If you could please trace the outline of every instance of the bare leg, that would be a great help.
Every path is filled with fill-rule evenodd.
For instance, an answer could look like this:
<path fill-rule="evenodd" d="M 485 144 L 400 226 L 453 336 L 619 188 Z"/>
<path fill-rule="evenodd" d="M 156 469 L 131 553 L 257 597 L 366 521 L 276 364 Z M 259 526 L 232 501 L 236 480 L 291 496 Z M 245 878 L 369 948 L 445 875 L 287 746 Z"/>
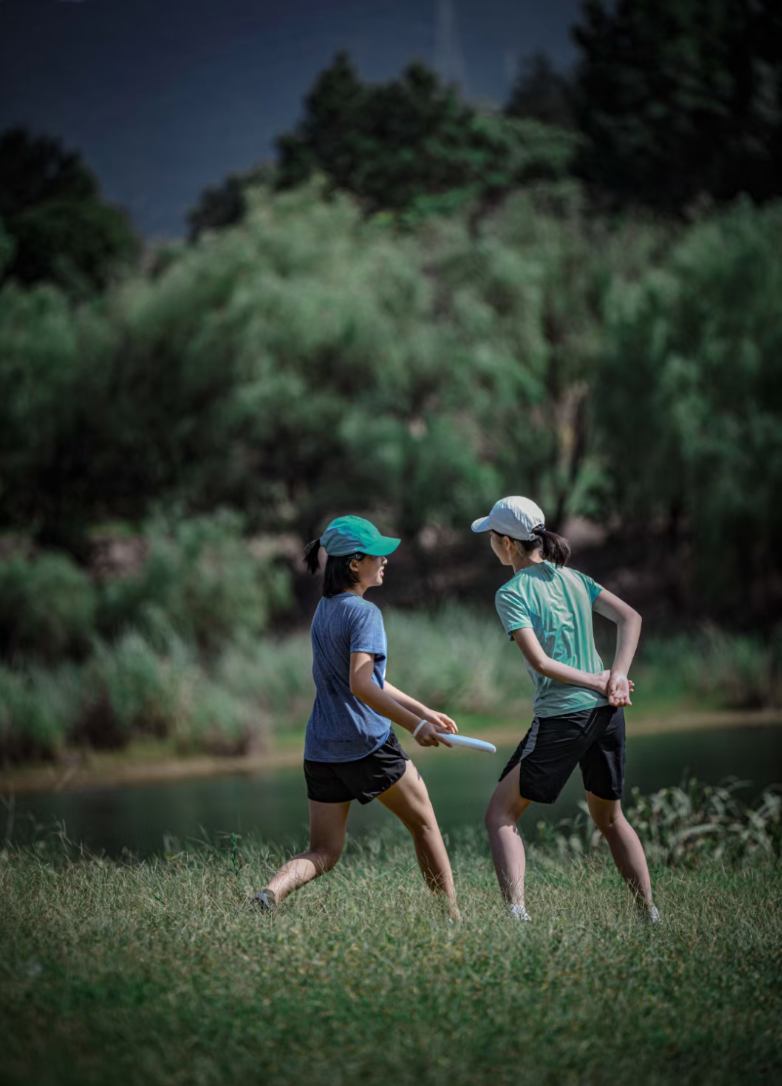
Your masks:
<path fill-rule="evenodd" d="M 643 847 L 636 833 L 623 814 L 620 801 L 602 799 L 587 790 L 586 796 L 590 814 L 595 824 L 607 841 L 615 864 L 636 899 L 648 906 L 652 905 L 651 883 Z"/>
<path fill-rule="evenodd" d="M 505 900 L 508 904 L 524 905 L 524 885 L 526 861 L 524 846 L 516 825 L 531 802 L 519 794 L 519 768 L 517 764 L 497 785 L 487 808 L 485 820 L 499 886 Z"/>
<path fill-rule="evenodd" d="M 340 857 L 344 844 L 347 820 L 351 802 L 325 803 L 309 800 L 310 824 L 310 845 L 308 850 L 292 858 L 278 870 L 265 888 L 272 896 L 274 902 L 279 903 L 290 893 L 334 867 Z"/>
<path fill-rule="evenodd" d="M 451 916 L 459 916 L 452 873 L 450 863 L 431 802 L 424 782 L 411 760 L 402 778 L 378 797 L 379 802 L 400 819 L 412 835 L 420 869 L 429 888 L 446 896 Z"/>

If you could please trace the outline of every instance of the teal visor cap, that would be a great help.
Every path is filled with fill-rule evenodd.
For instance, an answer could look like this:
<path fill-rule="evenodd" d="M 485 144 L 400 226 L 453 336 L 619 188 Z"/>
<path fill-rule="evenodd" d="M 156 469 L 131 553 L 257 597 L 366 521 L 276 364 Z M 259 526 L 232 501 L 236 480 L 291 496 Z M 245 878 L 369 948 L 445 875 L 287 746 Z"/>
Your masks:
<path fill-rule="evenodd" d="M 321 537 L 321 544 L 329 556 L 342 556 L 359 552 L 373 556 L 386 556 L 396 550 L 401 540 L 383 536 L 371 522 L 357 516 L 344 516 L 333 520 Z"/>

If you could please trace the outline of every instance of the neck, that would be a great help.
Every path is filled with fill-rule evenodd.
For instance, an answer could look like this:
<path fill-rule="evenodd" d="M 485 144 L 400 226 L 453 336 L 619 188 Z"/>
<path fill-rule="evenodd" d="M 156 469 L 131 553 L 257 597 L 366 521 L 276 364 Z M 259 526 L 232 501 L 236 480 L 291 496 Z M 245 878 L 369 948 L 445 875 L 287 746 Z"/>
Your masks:
<path fill-rule="evenodd" d="M 359 583 L 351 588 L 345 589 L 345 592 L 359 596 L 363 597 L 366 590 L 368 586 Z"/>
<path fill-rule="evenodd" d="M 511 556 L 512 563 L 512 567 L 515 573 L 522 569 L 544 562 L 544 559 L 538 549 L 529 554 L 516 552 Z"/>

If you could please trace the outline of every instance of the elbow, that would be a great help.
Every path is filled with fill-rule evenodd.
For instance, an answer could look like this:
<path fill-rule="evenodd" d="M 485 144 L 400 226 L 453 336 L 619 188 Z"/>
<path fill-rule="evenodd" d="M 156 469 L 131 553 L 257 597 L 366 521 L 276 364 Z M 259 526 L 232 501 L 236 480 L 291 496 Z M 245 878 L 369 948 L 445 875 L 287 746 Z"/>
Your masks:
<path fill-rule="evenodd" d="M 549 677 L 549 665 L 551 662 L 549 658 L 545 656 L 528 661 L 530 665 L 536 673 Z"/>

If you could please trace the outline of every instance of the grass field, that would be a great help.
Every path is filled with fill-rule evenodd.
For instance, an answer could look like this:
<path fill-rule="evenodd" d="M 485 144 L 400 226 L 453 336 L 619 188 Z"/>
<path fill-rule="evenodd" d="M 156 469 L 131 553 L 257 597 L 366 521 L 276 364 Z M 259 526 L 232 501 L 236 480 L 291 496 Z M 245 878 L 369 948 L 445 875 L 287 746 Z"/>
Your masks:
<path fill-rule="evenodd" d="M 673 866 L 654 865 L 655 895 L 665 923 L 656 930 L 642 926 L 602 847 L 578 856 L 565 837 L 530 853 L 528 903 L 534 922 L 520 925 L 502 913 L 482 833 L 466 833 L 450 843 L 464 920 L 452 926 L 421 883 L 405 833 L 392 826 L 386 834 L 350 843 L 338 869 L 296 895 L 272 917 L 255 912 L 247 899 L 282 857 L 262 844 L 233 839 L 142 862 L 80 857 L 68 845 L 2 853 L 0 872 L 0 1081 L 9 1084 L 212 1084 L 251 1082 L 278 1084 L 425 1084 L 532 1083 L 543 1086 L 685 1083 L 732 1086 L 777 1081 L 782 1073 L 782 864 L 758 850 L 739 863 L 695 853 Z"/>

